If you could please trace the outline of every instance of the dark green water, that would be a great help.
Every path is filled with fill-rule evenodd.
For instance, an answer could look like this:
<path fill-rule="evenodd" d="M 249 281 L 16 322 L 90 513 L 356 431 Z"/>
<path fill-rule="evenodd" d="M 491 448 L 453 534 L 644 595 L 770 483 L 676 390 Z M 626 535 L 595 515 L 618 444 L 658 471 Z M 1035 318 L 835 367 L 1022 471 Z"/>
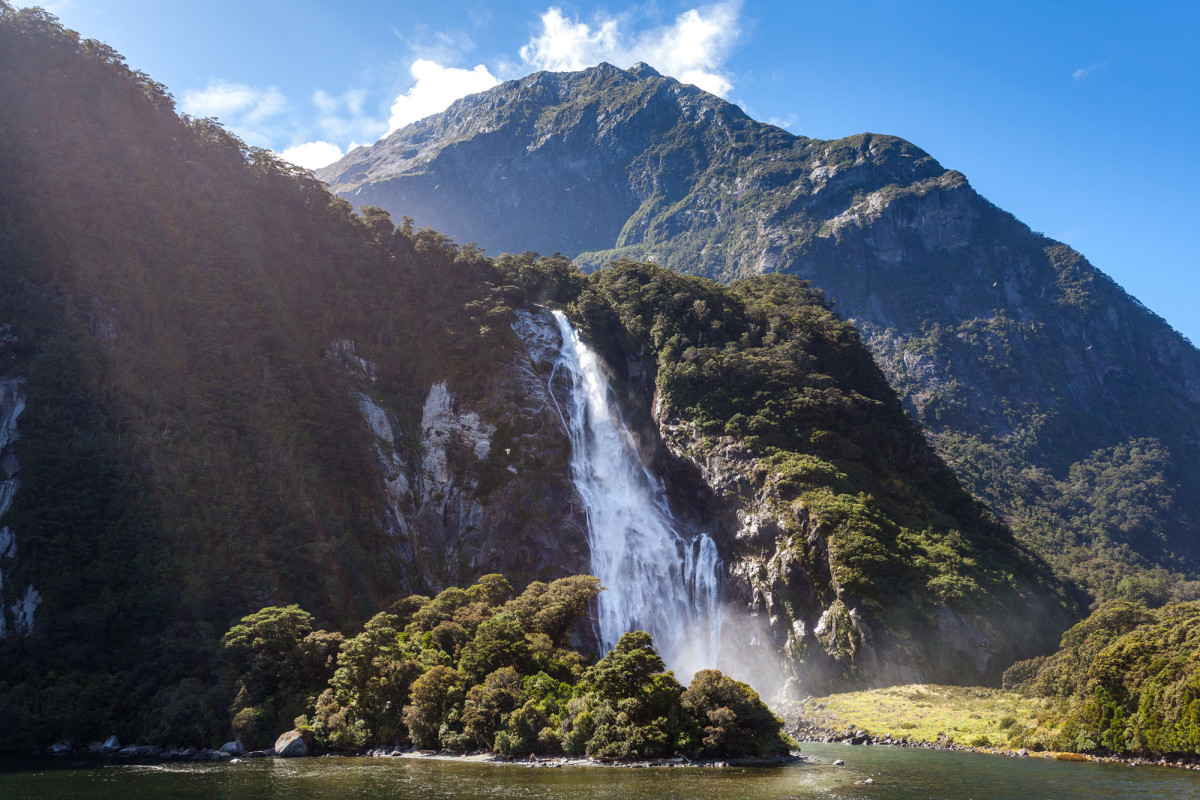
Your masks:
<path fill-rule="evenodd" d="M 256 761 L 227 764 L 98 767 L 0 772 L 0 797 L 4 800 L 147 800 L 151 798 L 292 800 L 358 798 L 505 800 L 597 799 L 638 800 L 809 798 L 993 798 L 1065 800 L 1115 798 L 1200 799 L 1200 772 L 1155 767 L 1085 764 L 888 748 L 809 744 L 804 751 L 820 762 L 771 768 L 678 768 L 632 769 L 588 767 L 529 769 L 520 766 L 403 759 L 334 758 Z M 832 766 L 835 758 L 846 759 L 846 766 Z M 855 785 L 870 776 L 874 785 Z"/>

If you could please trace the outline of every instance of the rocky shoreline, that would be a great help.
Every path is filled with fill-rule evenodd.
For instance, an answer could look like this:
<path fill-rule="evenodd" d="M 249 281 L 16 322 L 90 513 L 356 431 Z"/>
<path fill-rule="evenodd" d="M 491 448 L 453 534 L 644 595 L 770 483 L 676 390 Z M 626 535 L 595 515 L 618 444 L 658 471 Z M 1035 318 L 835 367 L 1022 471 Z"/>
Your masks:
<path fill-rule="evenodd" d="M 104 742 L 94 742 L 85 746 L 75 746 L 63 739 L 47 748 L 28 754 L 34 758 L 49 758 L 83 764 L 110 763 L 214 762 L 236 763 L 249 759 L 315 757 L 355 757 L 400 758 L 502 764 L 532 768 L 556 768 L 571 766 L 638 768 L 661 767 L 769 767 L 812 760 L 798 753 L 766 758 L 689 759 L 681 755 L 671 758 L 628 761 L 565 756 L 506 756 L 488 752 L 458 753 L 397 746 L 371 748 L 356 752 L 331 752 L 312 747 L 300 731 L 291 731 L 279 736 L 274 748 L 247 751 L 239 741 L 230 741 L 218 749 L 131 744 L 122 746 L 113 735 Z"/>
<path fill-rule="evenodd" d="M 36 750 L 27 755 L 32 758 L 83 759 L 90 761 L 168 762 L 183 761 L 187 762 L 228 761 L 276 757 L 278 754 L 274 748 L 248 751 L 237 741 L 230 741 L 218 749 L 135 744 L 121 745 L 115 736 L 110 736 L 106 741 L 77 746 L 66 740 L 59 740 L 47 748 Z"/>
<path fill-rule="evenodd" d="M 1025 748 L 1014 749 L 1001 746 L 978 747 L 954 742 L 947 737 L 932 742 L 903 736 L 895 737 L 888 733 L 879 736 L 858 728 L 832 729 L 803 721 L 790 720 L 785 730 L 800 743 L 840 743 L 853 746 L 873 745 L 974 753 L 1019 758 L 1042 758 L 1066 761 L 1101 763 L 1115 763 L 1133 766 L 1163 766 L 1200 771 L 1200 756 L 1190 755 L 1177 755 L 1170 757 L 1155 755 L 1093 755 L 1056 751 L 1032 751 Z"/>
<path fill-rule="evenodd" d="M 570 756 L 535 756 L 521 757 L 500 755 L 488 752 L 462 754 L 445 751 L 421 750 L 396 746 L 371 749 L 358 755 L 369 757 L 464 761 L 517 765 L 532 768 L 557 768 L 568 766 L 639 768 L 660 767 L 708 767 L 713 768 L 754 766 L 765 767 L 804 762 L 812 759 L 797 753 L 774 757 L 762 758 L 692 759 L 682 756 L 664 759 L 651 759 L 627 761 Z"/>
<path fill-rule="evenodd" d="M 85 746 L 74 746 L 65 739 L 28 755 L 35 758 L 75 759 L 85 763 L 237 762 L 250 759 L 307 757 L 316 756 L 394 758 L 464 761 L 541 768 L 592 766 L 632 768 L 669 767 L 764 767 L 815 761 L 798 752 L 770 758 L 738 758 L 695 760 L 680 756 L 671 758 L 624 761 L 565 756 L 507 756 L 488 752 L 458 753 L 397 746 L 369 748 L 358 752 L 331 752 L 313 748 L 300 731 L 289 731 L 278 738 L 274 747 L 260 750 L 246 750 L 239 741 L 230 741 L 218 749 L 131 744 L 122 746 L 114 736 Z M 931 741 L 887 734 L 878 735 L 856 728 L 835 729 L 795 720 L 788 723 L 787 732 L 800 743 L 844 744 L 850 746 L 885 746 L 973 753 L 1018 758 L 1035 758 L 1098 763 L 1116 763 L 1133 766 L 1161 766 L 1200 771 L 1200 757 L 1184 755 L 1169 757 L 1154 755 L 1093 755 L 1055 751 L 1034 751 L 996 746 L 979 747 L 954 742 L 947 737 Z"/>

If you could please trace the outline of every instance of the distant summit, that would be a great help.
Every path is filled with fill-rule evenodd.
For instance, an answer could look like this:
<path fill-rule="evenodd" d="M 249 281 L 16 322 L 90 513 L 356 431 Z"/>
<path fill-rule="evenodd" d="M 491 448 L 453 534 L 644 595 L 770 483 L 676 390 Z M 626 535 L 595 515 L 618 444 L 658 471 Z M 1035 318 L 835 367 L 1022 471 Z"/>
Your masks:
<path fill-rule="evenodd" d="M 938 448 L 977 495 L 992 503 L 1039 550 L 1097 596 L 1196 592 L 1178 579 L 1195 578 L 1200 562 L 1200 352 L 1075 251 L 1032 230 L 973 191 L 966 178 L 907 141 L 892 136 L 861 134 L 833 141 L 807 139 L 755 120 L 720 98 L 638 64 L 627 70 L 606 64 L 574 73 L 538 73 L 458 101 L 446 111 L 405 128 L 317 173 L 354 205 L 375 205 L 490 251 L 560 251 L 593 268 L 621 255 L 724 281 L 775 270 L 807 277 L 855 321 L 887 376 Z"/>
<path fill-rule="evenodd" d="M 639 78 L 655 78 L 662 77 L 660 73 L 652 67 L 644 62 L 638 62 L 627 70 Z"/>

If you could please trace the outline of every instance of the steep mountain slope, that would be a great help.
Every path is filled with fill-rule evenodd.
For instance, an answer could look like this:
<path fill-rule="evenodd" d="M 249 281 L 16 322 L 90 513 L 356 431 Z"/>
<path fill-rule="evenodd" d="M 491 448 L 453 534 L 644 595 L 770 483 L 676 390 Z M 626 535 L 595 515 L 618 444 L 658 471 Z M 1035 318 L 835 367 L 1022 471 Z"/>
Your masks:
<path fill-rule="evenodd" d="M 197 740 L 223 719 L 229 698 L 213 697 L 217 638 L 232 620 L 268 604 L 300 603 L 334 628 L 358 623 L 398 593 L 434 590 L 487 571 L 504 570 L 517 582 L 586 570 L 587 552 L 564 463 L 568 439 L 537 401 L 537 354 L 507 324 L 482 338 L 483 312 L 465 308 L 489 294 L 490 263 L 432 233 L 395 232 L 386 215 L 360 219 L 310 177 L 240 143 L 211 121 L 179 119 L 163 87 L 128 69 L 110 48 L 61 29 L 50 17 L 0 6 L 0 322 L 0 468 L 0 582 L 0 696 L 11 736 L 103 735 L 106 728 Z M 524 481 L 512 481 L 507 466 L 524 469 Z"/>
<path fill-rule="evenodd" d="M 974 494 L 994 504 L 1031 544 L 1097 596 L 1121 595 L 1155 600 L 1196 593 L 1200 540 L 1200 352 L 1068 247 L 1036 233 L 971 190 L 965 178 L 904 140 L 870 133 L 833 141 L 810 140 L 750 119 L 735 106 L 638 65 L 627 71 L 606 65 L 576 73 L 538 73 L 466 99 L 318 172 L 334 191 L 358 204 L 372 204 L 496 251 L 560 251 L 593 268 L 622 255 L 725 281 L 774 270 L 809 278 L 857 325 L 894 388 Z"/>
<path fill-rule="evenodd" d="M 1010 652 L 1036 648 L 1074 609 L 1042 566 L 1017 547 L 1010 532 L 970 497 L 913 426 L 853 329 L 825 305 L 822 294 L 790 276 L 758 276 L 725 287 L 656 266 L 622 260 L 593 275 L 572 306 L 584 331 L 606 350 L 629 395 L 630 410 L 653 408 L 653 428 L 643 416 L 643 452 L 654 454 L 685 520 L 713 534 L 730 574 L 728 591 L 751 616 L 734 613 L 727 622 L 735 661 L 745 670 L 775 662 L 761 640 L 774 641 L 784 654 L 784 673 L 798 678 L 802 691 L 822 691 L 825 687 L 903 682 L 942 673 L 960 680 L 994 680 Z"/>
<path fill-rule="evenodd" d="M 707 529 L 722 549 L 727 597 L 761 625 L 760 656 L 783 656 L 785 670 L 821 688 L 907 678 L 979 680 L 1055 641 L 1074 608 L 1040 564 L 1015 545 L 1009 532 L 968 497 L 918 434 L 851 327 L 799 279 L 770 275 L 727 286 L 632 261 L 587 277 L 563 259 L 493 259 L 367 208 L 358 216 L 311 177 L 243 144 L 210 121 L 177 117 L 165 88 L 127 67 L 112 49 L 64 30 L 45 13 L 0 6 L 0 399 L 0 745 L 0 749 L 41 745 L 62 736 L 213 743 L 226 733 L 232 698 L 222 695 L 216 641 L 233 621 L 266 605 L 299 603 L 330 629 L 351 630 L 398 595 L 435 590 L 503 570 L 516 586 L 588 569 L 586 522 L 567 468 L 569 444 L 551 372 L 562 342 L 545 304 L 564 308 L 607 360 L 648 464 L 665 485 L 681 525 Z"/>

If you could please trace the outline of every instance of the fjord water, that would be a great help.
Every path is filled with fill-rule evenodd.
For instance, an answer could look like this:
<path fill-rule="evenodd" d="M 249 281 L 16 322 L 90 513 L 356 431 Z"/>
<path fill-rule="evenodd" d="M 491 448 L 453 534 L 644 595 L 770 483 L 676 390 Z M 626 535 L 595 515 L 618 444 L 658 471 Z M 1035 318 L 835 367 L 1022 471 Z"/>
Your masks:
<path fill-rule="evenodd" d="M 592 572 L 606 588 L 598 600 L 599 637 L 605 650 L 613 647 L 622 634 L 631 630 L 648 630 L 666 664 L 686 684 L 697 669 L 716 666 L 722 624 L 718 577 L 721 564 L 713 541 L 703 533 L 687 539 L 678 533 L 662 484 L 643 466 L 633 437 L 623 419 L 597 355 L 580 338 L 562 311 L 553 311 L 564 344 L 550 382 L 562 372 L 568 383 L 568 407 L 560 410 L 571 441 L 570 475 L 586 509 Z"/>
<path fill-rule="evenodd" d="M 811 745 L 804 749 L 817 763 L 751 768 L 666 768 L 566 767 L 555 769 L 527 769 L 520 765 L 386 758 L 321 758 L 193 765 L 120 766 L 0 772 L 0 797 L 10 800 L 149 800 L 155 798 L 246 800 L 295 800 L 356 798 L 498 800 L 599 800 L 603 799 L 670 800 L 704 797 L 726 800 L 887 798 L 901 800 L 956 798 L 1023 800 L 1105 800 L 1124 798 L 1187 800 L 1200 797 L 1200 773 L 1162 767 L 1133 767 L 1111 764 L 1085 764 L 894 748 Z M 846 766 L 833 766 L 834 758 L 846 759 Z M 869 777 L 872 785 L 858 784 Z"/>

